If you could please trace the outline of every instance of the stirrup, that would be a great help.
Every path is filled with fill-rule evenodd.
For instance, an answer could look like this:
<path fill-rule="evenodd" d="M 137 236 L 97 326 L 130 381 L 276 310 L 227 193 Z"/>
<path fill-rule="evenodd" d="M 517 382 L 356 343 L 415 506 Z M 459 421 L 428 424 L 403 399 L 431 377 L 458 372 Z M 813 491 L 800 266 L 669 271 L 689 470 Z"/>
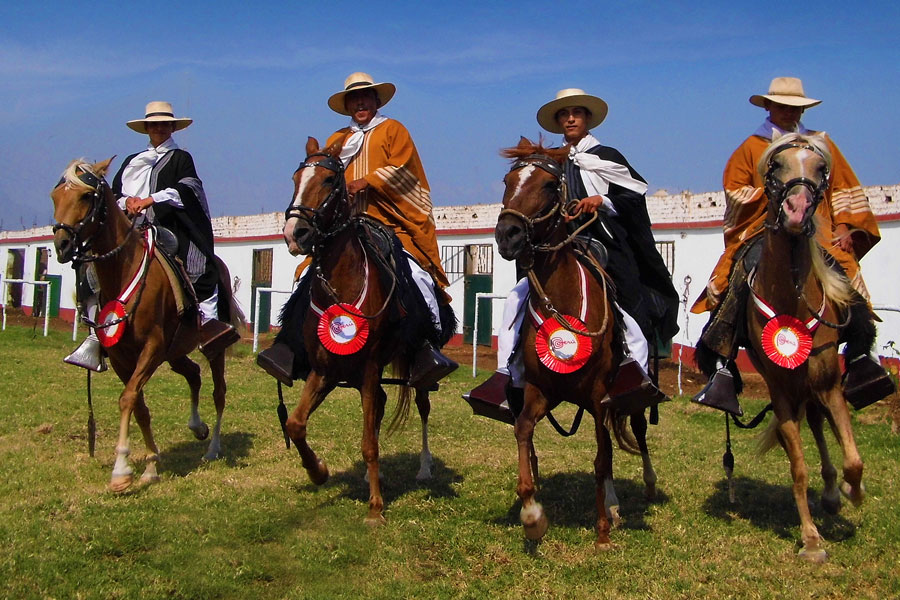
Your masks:
<path fill-rule="evenodd" d="M 418 389 L 430 389 L 441 379 L 456 370 L 459 364 L 444 355 L 427 342 L 423 347 L 416 353 L 410 373 L 409 386 Z"/>
<path fill-rule="evenodd" d="M 96 372 L 102 372 L 107 371 L 108 367 L 104 357 L 99 339 L 93 331 L 84 340 L 74 351 L 64 358 L 64 362 Z"/>
<path fill-rule="evenodd" d="M 202 340 L 199 346 L 200 350 L 208 360 L 211 360 L 223 352 L 228 347 L 240 340 L 241 336 L 232 325 L 215 319 L 211 319 L 201 326 L 200 333 Z"/>
<path fill-rule="evenodd" d="M 267 373 L 288 387 L 292 387 L 293 383 L 292 372 L 293 374 L 294 353 L 286 343 L 277 342 L 267 349 L 260 352 L 257 356 L 257 365 L 264 369 Z"/>
<path fill-rule="evenodd" d="M 894 393 L 897 389 L 890 377 L 880 363 L 874 361 L 867 354 L 847 363 L 846 371 L 842 378 L 842 383 L 845 399 L 852 405 L 855 410 L 860 410 Z"/>
<path fill-rule="evenodd" d="M 644 370 L 631 356 L 625 358 L 619 366 L 613 382 L 608 391 L 608 397 L 601 400 L 601 405 L 608 407 L 625 414 L 635 414 L 643 412 L 648 407 L 670 400 L 650 379 Z"/>
<path fill-rule="evenodd" d="M 698 394 L 691 398 L 692 402 L 727 412 L 739 417 L 744 415 L 736 395 L 733 375 L 727 368 L 722 367 L 713 374 L 706 385 Z"/>
<path fill-rule="evenodd" d="M 489 379 L 462 396 L 471 407 L 475 415 L 482 416 L 512 425 L 517 420 L 509 401 L 510 391 L 517 389 L 511 387 L 511 379 L 509 375 L 499 372 L 494 372 Z"/>

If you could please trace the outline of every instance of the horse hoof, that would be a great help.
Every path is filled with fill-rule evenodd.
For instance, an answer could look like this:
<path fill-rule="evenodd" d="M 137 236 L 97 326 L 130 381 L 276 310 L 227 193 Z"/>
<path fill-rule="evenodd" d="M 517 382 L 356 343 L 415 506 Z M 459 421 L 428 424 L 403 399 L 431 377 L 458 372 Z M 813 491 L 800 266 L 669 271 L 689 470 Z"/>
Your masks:
<path fill-rule="evenodd" d="M 209 435 L 209 428 L 207 424 L 202 421 L 200 424 L 194 427 L 189 427 L 197 440 L 202 441 L 207 439 Z"/>
<path fill-rule="evenodd" d="M 652 501 L 656 499 L 657 492 L 655 484 L 648 484 L 645 489 L 644 494 L 645 498 L 649 501 Z"/>
<path fill-rule="evenodd" d="M 597 541 L 594 545 L 595 550 L 603 552 L 611 551 L 616 549 L 616 545 L 609 541 L 603 542 Z"/>
<path fill-rule="evenodd" d="M 835 515 L 839 514 L 841 507 L 841 503 L 840 494 L 835 492 L 833 495 L 823 495 L 821 501 L 821 506 L 825 512 L 831 515 Z"/>
<path fill-rule="evenodd" d="M 114 476 L 109 483 L 109 490 L 115 493 L 121 493 L 128 489 L 133 483 L 133 474 L 127 474 L 129 475 Z"/>
<path fill-rule="evenodd" d="M 520 513 L 520 518 L 523 525 L 525 536 L 531 540 L 541 540 L 549 528 L 549 524 L 541 505 L 538 503 L 534 503 L 528 508 L 523 507 Z"/>
<path fill-rule="evenodd" d="M 369 516 L 365 518 L 365 524 L 370 527 L 378 527 L 383 525 L 387 522 L 384 516 L 380 514 L 376 516 Z"/>
<path fill-rule="evenodd" d="M 417 474 L 415 478 L 418 481 L 426 481 L 432 479 L 432 474 L 430 469 L 421 468 Z"/>
<path fill-rule="evenodd" d="M 859 507 L 863 502 L 865 495 L 865 488 L 861 483 L 859 488 L 855 488 L 845 481 L 843 481 L 840 486 L 841 493 L 852 503 L 854 507 Z"/>
<path fill-rule="evenodd" d="M 159 482 L 160 478 L 158 474 L 146 474 L 146 473 L 141 476 L 140 481 L 140 485 L 145 486 L 154 484 Z"/>
<path fill-rule="evenodd" d="M 808 562 L 815 564 L 823 564 L 827 562 L 828 558 L 826 551 L 820 548 L 818 549 L 809 549 L 803 548 L 798 551 L 798 556 Z"/>
<path fill-rule="evenodd" d="M 307 470 L 308 475 L 311 481 L 316 485 L 322 485 L 329 479 L 329 472 L 327 466 L 323 460 L 319 459 L 317 462 L 315 467 Z"/>
<path fill-rule="evenodd" d="M 217 451 L 210 451 L 203 456 L 203 461 L 207 462 L 211 462 L 222 458 L 221 452 Z"/>

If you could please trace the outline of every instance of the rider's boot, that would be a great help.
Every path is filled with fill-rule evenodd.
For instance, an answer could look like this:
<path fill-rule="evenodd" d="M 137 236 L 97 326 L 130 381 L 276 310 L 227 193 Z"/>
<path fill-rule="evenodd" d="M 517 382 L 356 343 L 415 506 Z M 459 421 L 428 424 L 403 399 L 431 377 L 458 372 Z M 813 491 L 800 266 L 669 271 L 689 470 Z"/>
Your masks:
<path fill-rule="evenodd" d="M 257 356 L 257 365 L 264 369 L 270 375 L 285 385 L 289 387 L 293 385 L 293 379 L 294 353 L 287 344 L 280 342 L 276 342 L 270 347 L 260 352 Z"/>
<path fill-rule="evenodd" d="M 210 319 L 203 324 L 200 329 L 200 341 L 199 348 L 206 358 L 210 360 L 222 353 L 227 348 L 241 339 L 240 335 L 233 326 L 217 319 Z"/>
<path fill-rule="evenodd" d="M 618 412 L 629 414 L 641 413 L 647 408 L 653 405 L 670 400 L 652 381 L 639 363 L 630 356 L 626 356 L 618 368 L 613 381 L 608 390 L 608 396 L 600 404 L 614 409 Z"/>
<path fill-rule="evenodd" d="M 94 329 L 90 328 L 88 337 L 74 351 L 64 358 L 64 362 L 97 372 L 102 372 L 108 369 L 103 353 L 102 347 Z M 96 295 L 92 295 L 85 300 L 83 308 L 85 314 L 91 321 L 96 322 L 98 310 L 98 299 Z"/>
<path fill-rule="evenodd" d="M 863 354 L 847 361 L 846 368 L 842 381 L 845 399 L 852 405 L 855 410 L 860 410 L 881 399 L 893 394 L 896 390 L 895 384 L 876 357 L 869 354 Z"/>
<path fill-rule="evenodd" d="M 438 351 L 431 343 L 426 341 L 416 354 L 410 372 L 409 385 L 415 389 L 428 390 L 434 389 L 439 380 L 448 375 L 458 368 L 458 363 Z"/>
<path fill-rule="evenodd" d="M 704 388 L 696 395 L 692 397 L 690 401 L 709 407 L 724 411 L 737 416 L 742 416 L 743 412 L 737 397 L 733 373 L 725 365 L 724 361 L 720 359 L 717 364 L 718 368 L 713 374 Z"/>

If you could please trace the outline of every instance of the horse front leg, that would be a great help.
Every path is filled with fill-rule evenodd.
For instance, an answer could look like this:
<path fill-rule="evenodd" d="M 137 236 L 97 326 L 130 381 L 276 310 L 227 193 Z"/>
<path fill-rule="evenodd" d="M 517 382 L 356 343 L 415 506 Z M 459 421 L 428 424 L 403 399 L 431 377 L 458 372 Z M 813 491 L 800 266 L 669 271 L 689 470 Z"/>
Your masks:
<path fill-rule="evenodd" d="M 369 509 L 365 521 L 367 525 L 375 526 L 383 524 L 385 520 L 383 513 L 383 499 L 380 487 L 379 464 L 379 432 L 386 400 L 386 395 L 380 385 L 380 369 L 372 362 L 367 365 L 366 372 L 360 389 L 363 413 L 362 455 L 366 465 L 370 493 L 368 505 Z"/>
<path fill-rule="evenodd" d="M 307 426 L 310 415 L 321 403 L 335 385 L 327 382 L 324 377 L 314 369 L 309 375 L 303 388 L 300 401 L 286 422 L 288 434 L 298 451 L 303 466 L 312 482 L 317 485 L 325 484 L 329 476 L 328 468 L 324 461 L 318 458 L 307 442 Z"/>
<path fill-rule="evenodd" d="M 792 488 L 793 494 L 801 522 L 801 537 L 802 547 L 798 553 L 801 557 L 811 562 L 820 563 L 827 561 L 827 554 L 822 547 L 823 541 L 814 524 L 811 515 L 807 498 L 808 486 L 808 472 L 802 449 L 798 422 L 794 416 L 782 414 L 787 411 L 776 409 L 776 415 L 781 442 L 787 454 L 789 459 L 793 483 Z"/>
<path fill-rule="evenodd" d="M 863 463 L 857 448 L 851 423 L 851 418 L 847 404 L 839 387 L 835 386 L 824 395 L 823 402 L 828 411 L 826 415 L 841 446 L 843 455 L 843 481 L 840 486 L 841 493 L 856 507 L 860 506 L 864 500 L 865 494 L 865 488 L 862 482 L 863 468 Z"/>
<path fill-rule="evenodd" d="M 516 421 L 514 428 L 518 451 L 518 478 L 517 493 L 522 503 L 520 517 L 527 539 L 540 540 L 545 534 L 549 525 L 542 506 L 534 498 L 536 490 L 535 477 L 532 467 L 536 459 L 533 442 L 534 429 L 537 422 L 547 413 L 547 400 L 534 384 L 527 383 L 525 389 L 525 400 L 523 409 Z"/>
<path fill-rule="evenodd" d="M 117 357 L 111 356 L 110 361 L 118 376 L 126 384 L 119 398 L 120 418 L 119 433 L 116 448 L 116 456 L 109 485 L 110 490 L 118 494 L 126 490 L 133 484 L 133 472 L 128 459 L 130 453 L 129 434 L 131 415 L 136 412 L 136 419 L 141 429 L 148 453 L 147 460 L 149 472 L 147 482 L 158 481 L 157 465 L 159 461 L 159 452 L 154 440 L 150 423 L 150 412 L 143 400 L 142 389 L 160 362 L 153 350 L 153 343 L 148 343 L 139 358 L 136 365 L 127 364 Z"/>
<path fill-rule="evenodd" d="M 605 513 L 613 528 L 617 527 L 621 524 L 620 505 L 614 486 L 612 467 L 612 458 L 613 449 L 609 431 L 607 427 L 603 425 L 602 430 L 602 434 L 605 440 L 605 447 L 607 456 L 607 460 L 610 467 L 609 471 L 603 481 L 604 491 L 604 507 Z M 599 415 L 601 409 L 599 406 L 594 414 Z M 601 446 L 598 443 L 598 453 Z"/>
<path fill-rule="evenodd" d="M 821 473 L 824 484 L 822 495 L 822 506 L 826 512 L 833 515 L 839 513 L 841 506 L 841 499 L 837 484 L 837 472 L 831 460 L 830 455 L 823 431 L 823 407 L 811 401 L 807 406 L 807 420 L 819 452 L 821 461 Z"/>
<path fill-rule="evenodd" d="M 597 520 L 596 526 L 597 532 L 597 539 L 594 546 L 598 550 L 608 550 L 614 548 L 609 536 L 611 525 L 607 515 L 606 500 L 607 484 L 612 485 L 612 445 L 609 433 L 604 423 L 606 409 L 596 404 L 595 435 L 597 443 L 597 451 L 594 464 Z"/>
<path fill-rule="evenodd" d="M 416 480 L 421 481 L 431 479 L 432 475 L 433 457 L 430 451 L 428 440 L 428 419 L 431 407 L 428 390 L 415 390 L 415 400 L 422 424 L 422 448 L 420 454 L 420 468 L 416 476 Z"/>
<path fill-rule="evenodd" d="M 221 445 L 221 428 L 226 401 L 226 395 L 227 387 L 225 377 L 225 353 L 221 352 L 209 361 L 213 382 L 213 398 L 217 416 L 208 448 L 207 452 L 204 456 L 204 460 L 209 461 L 217 460 L 222 456 Z"/>

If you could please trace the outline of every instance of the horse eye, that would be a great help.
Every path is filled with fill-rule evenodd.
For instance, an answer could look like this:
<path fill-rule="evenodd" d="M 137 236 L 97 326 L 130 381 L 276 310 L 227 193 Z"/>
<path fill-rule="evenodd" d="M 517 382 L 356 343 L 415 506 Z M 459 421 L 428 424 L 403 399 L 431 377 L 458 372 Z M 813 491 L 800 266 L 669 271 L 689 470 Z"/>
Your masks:
<path fill-rule="evenodd" d="M 324 185 L 328 185 L 329 186 L 333 185 L 335 180 L 335 176 L 333 174 L 332 176 L 326 177 L 323 183 Z"/>

